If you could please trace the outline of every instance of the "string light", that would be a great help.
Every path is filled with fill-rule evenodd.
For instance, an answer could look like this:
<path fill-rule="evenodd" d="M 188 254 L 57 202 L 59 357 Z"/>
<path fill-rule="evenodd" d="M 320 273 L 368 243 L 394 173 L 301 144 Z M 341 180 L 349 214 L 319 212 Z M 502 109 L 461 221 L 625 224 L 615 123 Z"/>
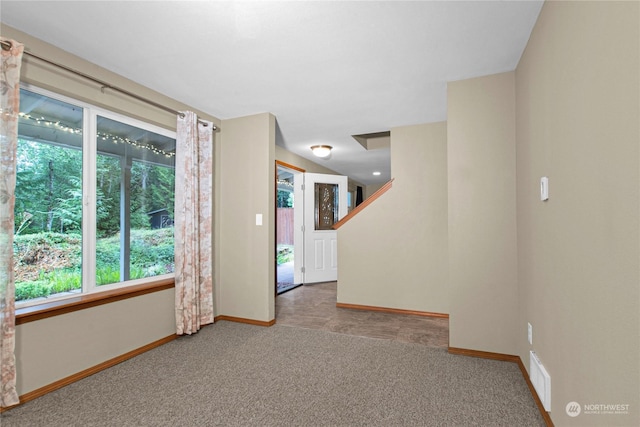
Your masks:
<path fill-rule="evenodd" d="M 134 147 L 149 150 L 156 154 L 170 158 L 175 156 L 175 152 L 168 152 L 158 148 L 153 145 L 140 142 L 129 138 L 98 131 L 97 135 L 101 140 L 106 141 L 110 140 L 113 144 L 128 144 Z M 49 120 L 41 116 L 33 116 L 24 112 L 20 112 L 18 117 L 29 120 L 34 121 L 39 125 L 42 125 L 55 128 L 58 130 L 72 134 L 82 135 L 82 128 L 76 128 L 63 124 L 59 121 L 55 121 Z"/>
<path fill-rule="evenodd" d="M 292 182 L 285 180 L 278 179 L 277 181 L 277 185 L 285 186 L 293 188 L 294 186 L 294 184 Z"/>

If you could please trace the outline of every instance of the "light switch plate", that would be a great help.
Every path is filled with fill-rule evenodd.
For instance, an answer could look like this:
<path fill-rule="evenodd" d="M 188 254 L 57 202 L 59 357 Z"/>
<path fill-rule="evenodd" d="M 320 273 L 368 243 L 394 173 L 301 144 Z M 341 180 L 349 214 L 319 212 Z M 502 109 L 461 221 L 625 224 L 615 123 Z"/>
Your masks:
<path fill-rule="evenodd" d="M 256 225 L 258 226 L 262 226 L 263 218 L 262 219 L 262 214 L 256 214 Z"/>

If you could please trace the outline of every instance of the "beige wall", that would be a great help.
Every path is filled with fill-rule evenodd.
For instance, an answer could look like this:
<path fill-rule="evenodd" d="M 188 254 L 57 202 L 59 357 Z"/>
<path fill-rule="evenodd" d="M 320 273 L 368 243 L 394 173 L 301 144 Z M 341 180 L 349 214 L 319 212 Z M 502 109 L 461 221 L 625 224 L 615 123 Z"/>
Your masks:
<path fill-rule="evenodd" d="M 368 198 L 386 184 L 384 183 L 380 184 L 375 184 L 367 185 L 364 190 L 364 199 Z"/>
<path fill-rule="evenodd" d="M 517 282 L 515 104 L 514 72 L 450 83 L 448 87 L 448 205 L 450 305 L 450 346 L 469 349 L 510 354 L 516 354 Z"/>
<path fill-rule="evenodd" d="M 449 304 L 447 282 L 448 269 L 447 256 L 447 222 L 446 123 L 429 124 L 396 128 L 391 130 L 391 169 L 394 180 L 392 188 L 345 224 L 338 231 L 338 302 L 345 303 L 441 313 L 449 313 Z"/>
<path fill-rule="evenodd" d="M 546 2 L 516 72 L 517 91 L 518 247 L 520 301 L 516 335 L 519 354 L 528 367 L 528 350 L 535 350 L 551 376 L 552 419 L 557 426 L 640 425 L 640 395 L 639 212 L 640 24 L 639 2 Z M 580 415 L 572 419 L 565 414 L 565 406 L 572 401 L 582 404 L 630 404 L 631 415 Z M 550 198 L 546 203 L 539 200 L 539 178 L 549 176 Z M 533 347 L 527 343 L 526 322 L 533 325 Z"/>
<path fill-rule="evenodd" d="M 23 394 L 34 390 L 125 353 L 171 335 L 175 333 L 174 290 L 167 290 L 46 319 L 19 325 L 16 330 L 17 383 L 18 394 Z M 173 130 L 176 126 L 176 116 L 108 90 L 103 93 L 96 84 L 43 64 L 24 55 L 20 78 L 23 82 L 124 114 Z M 182 104 L 78 58 L 42 41 L 2 24 L 2 35 L 23 43 L 29 51 L 93 76 L 177 110 L 192 109 Z M 202 117 L 220 124 L 218 119 L 198 112 Z M 219 134 L 214 135 L 216 145 Z"/>
<path fill-rule="evenodd" d="M 219 314 L 261 321 L 274 320 L 275 260 L 275 117 L 267 113 L 222 121 L 220 164 L 220 195 L 218 208 L 216 212 L 219 236 L 219 280 L 217 290 Z M 256 225 L 256 214 L 262 214 L 262 226 Z"/>
<path fill-rule="evenodd" d="M 158 340 L 175 334 L 174 302 L 175 298 L 173 289 L 162 291 L 49 318 L 19 325 L 16 329 L 16 346 L 17 392 L 21 395 L 40 388 Z"/>

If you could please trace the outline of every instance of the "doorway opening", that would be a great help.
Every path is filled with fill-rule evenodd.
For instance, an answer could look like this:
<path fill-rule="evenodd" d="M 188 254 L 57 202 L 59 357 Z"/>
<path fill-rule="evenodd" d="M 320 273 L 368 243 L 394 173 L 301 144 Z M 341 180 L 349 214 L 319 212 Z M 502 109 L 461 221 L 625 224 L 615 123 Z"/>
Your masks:
<path fill-rule="evenodd" d="M 303 171 L 277 162 L 276 177 L 276 295 L 280 294 L 302 285 L 302 269 L 303 251 L 300 218 L 302 217 L 303 201 L 296 189 L 296 185 L 301 186 L 300 182 Z"/>

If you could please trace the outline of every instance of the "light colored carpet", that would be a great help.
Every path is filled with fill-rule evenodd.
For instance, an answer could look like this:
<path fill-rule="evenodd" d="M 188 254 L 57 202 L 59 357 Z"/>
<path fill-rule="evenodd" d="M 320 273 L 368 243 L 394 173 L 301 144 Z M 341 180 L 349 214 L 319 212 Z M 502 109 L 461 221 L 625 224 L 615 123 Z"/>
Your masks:
<path fill-rule="evenodd" d="M 2 414 L 1 427 L 25 426 L 404 426 L 544 426 L 543 421 L 517 365 L 513 363 L 450 355 L 444 350 L 416 344 L 350 336 L 330 332 L 275 325 L 268 328 L 221 321 L 202 329 L 197 335 L 181 338 Z"/>

